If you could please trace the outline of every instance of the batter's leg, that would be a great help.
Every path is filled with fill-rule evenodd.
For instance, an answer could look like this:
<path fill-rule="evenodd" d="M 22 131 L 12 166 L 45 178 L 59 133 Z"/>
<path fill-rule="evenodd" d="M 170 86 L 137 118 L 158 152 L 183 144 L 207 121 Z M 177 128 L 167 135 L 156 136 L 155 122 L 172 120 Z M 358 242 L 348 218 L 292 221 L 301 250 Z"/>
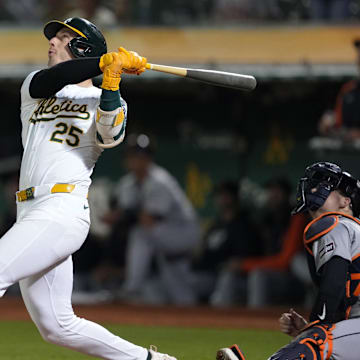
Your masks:
<path fill-rule="evenodd" d="M 71 303 L 72 286 L 73 276 L 72 258 L 68 257 L 67 259 L 49 271 L 31 277 L 20 281 L 20 287 L 24 301 L 30 315 L 40 332 L 45 341 L 72 349 L 88 355 L 104 359 L 115 360 L 145 360 L 148 355 L 148 351 L 144 348 L 133 344 L 119 337 L 114 335 L 100 325 L 78 317 L 74 314 Z"/>
<path fill-rule="evenodd" d="M 88 232 L 88 225 L 84 222 L 68 219 L 66 227 L 58 222 L 49 220 L 43 220 L 31 219 L 28 221 L 22 221 L 13 225 L 13 226 L 0 240 L 0 297 L 3 295 L 8 287 L 22 279 L 48 269 L 64 259 L 80 248 L 85 239 Z"/>

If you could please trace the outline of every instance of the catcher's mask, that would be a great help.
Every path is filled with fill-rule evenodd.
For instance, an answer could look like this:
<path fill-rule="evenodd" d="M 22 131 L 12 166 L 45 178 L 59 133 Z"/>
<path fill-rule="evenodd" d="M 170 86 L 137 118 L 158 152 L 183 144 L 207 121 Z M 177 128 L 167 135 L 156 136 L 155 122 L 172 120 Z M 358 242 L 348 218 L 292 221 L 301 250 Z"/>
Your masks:
<path fill-rule="evenodd" d="M 75 32 L 78 36 L 74 38 L 69 42 L 68 46 L 71 52 L 76 58 L 83 57 L 96 57 L 101 56 L 107 52 L 107 47 L 105 39 L 102 34 L 94 24 L 87 20 L 82 18 L 75 17 L 64 20 L 64 22 L 56 20 L 48 22 L 44 27 L 44 35 L 49 40 L 54 37 L 61 28 L 66 27 Z"/>
<path fill-rule="evenodd" d="M 321 207 L 325 202 L 331 191 L 338 190 L 343 195 L 350 198 L 353 215 L 357 217 L 360 215 L 360 182 L 347 172 L 343 171 L 338 165 L 328 162 L 319 162 L 311 165 L 306 168 L 304 176 L 300 180 L 298 184 L 296 199 L 296 205 L 292 212 L 293 215 L 298 213 L 305 212 L 310 210 L 315 211 Z"/>

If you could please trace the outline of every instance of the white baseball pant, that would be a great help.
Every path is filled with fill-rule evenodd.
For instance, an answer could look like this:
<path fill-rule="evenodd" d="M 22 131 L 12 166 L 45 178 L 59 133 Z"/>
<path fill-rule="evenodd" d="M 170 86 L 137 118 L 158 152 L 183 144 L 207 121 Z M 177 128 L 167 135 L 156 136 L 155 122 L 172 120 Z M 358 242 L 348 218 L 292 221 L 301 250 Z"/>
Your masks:
<path fill-rule="evenodd" d="M 18 210 L 17 221 L 13 226 L 0 240 L 0 297 L 4 294 L 9 286 L 20 281 L 21 292 L 28 311 L 44 340 L 93 356 L 104 359 L 143 360 L 147 359 L 148 351 L 144 348 L 133 344 L 114 335 L 99 325 L 76 316 L 73 311 L 71 301 L 73 274 L 71 254 L 80 248 L 86 237 L 89 229 L 89 213 L 87 201 L 84 196 L 64 193 L 43 195 L 34 199 L 18 203 Z"/>

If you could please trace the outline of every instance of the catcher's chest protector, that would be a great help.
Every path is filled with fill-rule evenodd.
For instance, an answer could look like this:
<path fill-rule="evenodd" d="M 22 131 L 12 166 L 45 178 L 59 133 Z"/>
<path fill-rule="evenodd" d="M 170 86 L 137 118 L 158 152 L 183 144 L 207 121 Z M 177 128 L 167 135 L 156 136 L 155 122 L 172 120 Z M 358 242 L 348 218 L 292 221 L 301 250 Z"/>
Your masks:
<path fill-rule="evenodd" d="M 340 224 L 341 220 L 345 218 L 354 221 L 358 225 L 360 225 L 360 221 L 356 218 L 346 214 L 335 212 L 330 212 L 324 214 L 310 222 L 305 229 L 304 234 L 304 245 L 307 252 L 310 273 L 315 284 L 319 285 L 320 275 L 316 270 L 313 248 L 314 243 L 327 234 Z M 345 314 L 345 320 L 349 317 L 351 309 L 350 305 L 355 303 L 360 294 L 360 258 L 359 254 L 352 254 L 351 264 L 349 265 L 349 269 L 347 277 L 347 281 L 346 290 L 344 294 L 344 301 L 342 305 L 342 309 L 338 309 Z M 336 241 L 333 246 L 337 246 Z M 349 236 L 349 241 L 351 240 Z"/>

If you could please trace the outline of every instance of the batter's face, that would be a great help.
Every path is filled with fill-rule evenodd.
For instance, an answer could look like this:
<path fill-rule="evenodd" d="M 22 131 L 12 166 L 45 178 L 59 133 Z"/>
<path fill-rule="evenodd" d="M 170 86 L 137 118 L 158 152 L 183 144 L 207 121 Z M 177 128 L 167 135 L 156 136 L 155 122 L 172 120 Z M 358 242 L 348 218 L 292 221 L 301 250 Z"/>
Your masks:
<path fill-rule="evenodd" d="M 62 62 L 70 60 L 74 58 L 69 49 L 67 45 L 75 36 L 76 38 L 76 33 L 71 30 L 64 27 L 58 31 L 54 37 L 49 40 L 48 62 L 48 66 L 50 67 Z"/>
<path fill-rule="evenodd" d="M 352 215 L 351 205 L 351 201 L 349 197 L 346 197 L 342 195 L 339 191 L 335 190 L 331 191 L 325 202 L 319 209 L 315 211 L 311 211 L 310 213 L 313 218 L 315 218 L 321 215 L 326 212 L 342 212 L 349 215 Z"/>

